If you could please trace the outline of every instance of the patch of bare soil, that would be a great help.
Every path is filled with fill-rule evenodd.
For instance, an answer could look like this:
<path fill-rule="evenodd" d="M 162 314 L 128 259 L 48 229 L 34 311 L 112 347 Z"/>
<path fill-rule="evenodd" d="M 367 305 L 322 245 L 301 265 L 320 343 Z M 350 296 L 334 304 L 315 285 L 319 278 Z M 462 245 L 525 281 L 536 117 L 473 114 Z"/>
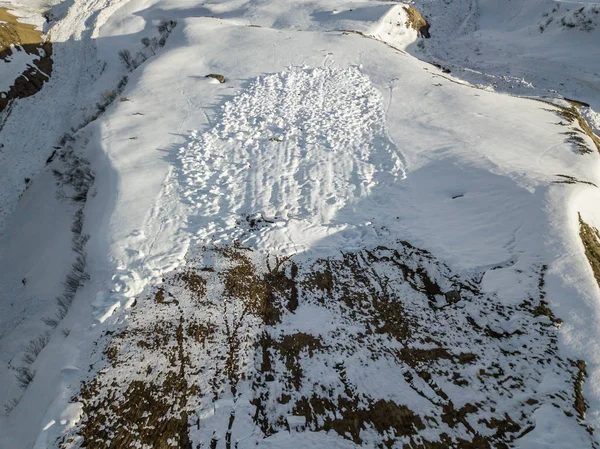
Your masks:
<path fill-rule="evenodd" d="M 0 8 L 0 60 L 8 61 L 14 52 L 23 51 L 34 56 L 33 63 L 21 75 L 16 78 L 8 91 L 0 93 L 0 113 L 15 99 L 28 97 L 38 92 L 51 75 L 53 66 L 52 53 L 52 43 L 44 37 L 43 33 L 30 24 L 19 23 L 16 16 L 11 14 L 4 8 Z"/>
<path fill-rule="evenodd" d="M 561 359 L 557 347 L 559 321 L 545 302 L 545 265 L 526 273 L 515 270 L 530 293 L 516 301 L 484 293 L 479 286 L 484 272 L 469 278 L 457 274 L 429 253 L 402 241 L 393 247 L 377 247 L 299 263 L 289 258 L 271 256 L 240 247 L 204 248 L 188 258 L 186 265 L 140 296 L 127 326 L 106 336 L 102 366 L 83 386 L 77 400 L 83 404 L 83 420 L 60 441 L 61 449 L 122 449 L 132 447 L 234 449 L 237 436 L 248 434 L 248 423 L 255 427 L 252 435 L 259 439 L 291 428 L 288 419 L 291 414 L 304 423 L 300 429 L 332 431 L 360 445 L 406 449 L 433 448 L 504 448 L 535 427 L 532 416 L 539 407 L 558 407 L 576 425 L 585 426 L 585 362 Z M 231 403 L 232 411 L 219 418 L 220 401 Z M 563 381 L 539 386 L 549 376 Z"/>

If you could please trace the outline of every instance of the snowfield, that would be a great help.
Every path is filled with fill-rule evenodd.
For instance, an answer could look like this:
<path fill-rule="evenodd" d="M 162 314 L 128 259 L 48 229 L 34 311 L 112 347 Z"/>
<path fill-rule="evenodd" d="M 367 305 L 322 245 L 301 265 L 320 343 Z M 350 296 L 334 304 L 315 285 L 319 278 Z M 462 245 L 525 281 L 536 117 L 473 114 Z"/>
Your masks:
<path fill-rule="evenodd" d="M 443 65 L 452 70 L 454 75 L 483 87 L 513 94 L 532 96 L 547 95 L 554 96 L 558 94 L 568 98 L 583 99 L 597 110 L 600 109 L 600 80 L 597 63 L 600 52 L 597 43 L 600 38 L 600 4 L 592 0 L 574 1 L 530 0 L 506 7 L 505 3 L 492 0 L 462 0 L 450 2 L 441 2 L 433 0 L 415 0 L 415 5 L 424 16 L 434 18 L 437 30 L 430 40 L 420 42 L 411 48 L 411 52 Z"/>
<path fill-rule="evenodd" d="M 0 449 L 326 447 L 595 448 L 600 442 L 600 233 L 599 124 L 597 4 L 530 0 L 510 9 L 487 1 L 413 2 L 431 24 L 429 40 L 417 34 L 414 12 L 402 2 L 321 2 L 108 0 L 63 2 L 53 6 L 46 28 L 53 40 L 54 74 L 38 94 L 15 103 L 1 130 L 0 319 L 0 402 L 8 406 L 0 419 Z"/>

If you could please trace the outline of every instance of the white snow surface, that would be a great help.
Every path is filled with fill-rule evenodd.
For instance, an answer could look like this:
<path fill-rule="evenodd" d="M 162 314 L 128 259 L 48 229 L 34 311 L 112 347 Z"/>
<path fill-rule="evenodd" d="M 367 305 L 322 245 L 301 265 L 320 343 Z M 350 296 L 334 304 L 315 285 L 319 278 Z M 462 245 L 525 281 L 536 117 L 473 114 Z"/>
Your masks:
<path fill-rule="evenodd" d="M 183 196 L 193 211 L 190 227 L 197 228 L 196 236 L 202 243 L 229 244 L 241 238 L 240 243 L 259 248 L 272 248 L 283 254 L 293 254 L 313 248 L 330 235 L 340 234 L 353 248 L 368 243 L 369 223 L 356 223 L 343 217 L 343 210 L 364 198 L 371 196 L 384 182 L 395 183 L 405 177 L 401 154 L 390 139 L 386 128 L 383 96 L 358 68 L 323 67 L 314 69 L 293 68 L 288 71 L 259 78 L 240 94 L 223 106 L 216 127 L 201 135 L 192 132 L 192 141 L 180 150 L 182 169 Z M 244 216 L 259 215 L 273 222 L 258 235 L 245 239 L 237 221 Z"/>
<path fill-rule="evenodd" d="M 56 62 L 52 78 L 37 95 L 18 102 L 0 133 L 0 233 L 0 404 L 21 398 L 14 410 L 0 418 L 0 449 L 49 449 L 80 418 L 80 406 L 69 402 L 96 361 L 89 355 L 103 332 L 128 322 L 132 302 L 146 288 L 183 263 L 188 249 L 207 244 L 239 243 L 261 251 L 294 256 L 298 261 L 403 239 L 429 251 L 459 273 L 471 275 L 506 263 L 526 272 L 534 266 L 548 265 L 547 299 L 556 316 L 565 320 L 560 330 L 560 349 L 567 358 L 586 360 L 588 373 L 583 392 L 589 403 L 586 423 L 600 432 L 600 293 L 580 240 L 578 214 L 589 224 L 600 228 L 599 191 L 594 185 L 556 183 L 562 174 L 599 185 L 599 152 L 581 155 L 565 139 L 565 128 L 549 104 L 496 92 L 500 90 L 531 96 L 556 93 L 591 104 L 582 112 L 596 133 L 600 128 L 598 29 L 557 26 L 563 16 L 576 21 L 574 3 L 530 0 L 514 10 L 487 2 L 415 2 L 442 32 L 419 48 L 415 31 L 404 28 L 404 8 L 395 2 L 240 1 L 107 0 L 58 3 L 51 30 Z M 34 363 L 35 379 L 22 393 L 13 377 L 28 342 L 47 329 L 39 319 L 51 315 L 73 258 L 70 228 L 76 206 L 56 197 L 56 184 L 45 162 L 61 135 L 94 111 L 94 103 L 125 74 L 130 80 L 122 95 L 131 101 L 117 101 L 99 118 L 74 134 L 77 150 L 89 160 L 97 178 L 84 208 L 88 280 L 78 291 L 72 307 Z M 545 408 L 535 413 L 536 430 L 515 443 L 518 448 L 573 447 L 573 441 L 588 441 L 578 433 L 566 433 L 565 415 Z M 152 35 L 159 20 L 167 18 L 178 22 L 165 47 L 130 74 L 119 64 L 118 49 L 141 50 L 140 38 Z M 355 447 L 334 433 L 306 432 L 277 434 L 261 441 L 261 447 Z M 484 277 L 483 288 L 508 302 L 523 295 L 513 273 L 500 270 Z M 329 319 L 299 309 L 296 321 L 312 329 L 328 326 Z M 532 12 L 549 13 L 558 5 L 561 13 L 541 34 Z M 450 75 L 408 54 L 404 50 L 452 67 Z M 256 231 L 241 227 L 246 217 L 264 219 Z M 596 25 L 593 2 L 583 2 L 584 11 Z M 211 72 L 225 75 L 224 85 L 205 78 Z M 25 176 L 34 179 L 25 192 L 21 181 Z M 484 87 L 477 89 L 452 75 Z"/>
<path fill-rule="evenodd" d="M 450 68 L 454 75 L 480 86 L 513 94 L 534 96 L 547 95 L 578 99 L 592 105 L 596 110 L 600 110 L 600 74 L 598 70 L 600 31 L 600 4 L 592 0 L 577 1 L 529 0 L 507 5 L 507 2 L 492 0 L 460 0 L 449 2 L 442 2 L 434 0 L 415 0 L 414 5 L 430 20 L 432 38 L 410 48 L 411 52 Z"/>

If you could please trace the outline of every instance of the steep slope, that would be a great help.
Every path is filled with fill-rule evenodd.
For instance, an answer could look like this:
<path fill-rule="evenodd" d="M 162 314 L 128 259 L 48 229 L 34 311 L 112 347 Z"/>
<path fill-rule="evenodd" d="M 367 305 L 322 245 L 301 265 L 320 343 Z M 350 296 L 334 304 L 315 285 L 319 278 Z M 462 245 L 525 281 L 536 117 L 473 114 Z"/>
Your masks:
<path fill-rule="evenodd" d="M 12 403 L 10 413 L 0 418 L 0 446 L 9 448 L 234 447 L 548 447 L 597 447 L 599 420 L 598 287 L 589 260 L 592 230 L 580 241 L 580 221 L 597 228 L 598 150 L 567 101 L 522 99 L 471 86 L 404 52 L 417 37 L 405 5 L 381 3 L 295 2 L 288 4 L 231 1 L 197 5 L 133 0 L 127 3 L 73 4 L 63 20 L 93 18 L 82 33 L 95 56 L 86 66 L 106 60 L 106 79 L 98 78 L 86 99 L 110 86 L 87 124 L 73 134 L 21 199 L 1 243 L 0 273 L 7 292 L 30 305 L 17 310 L 4 299 L 0 348 L 3 359 L 1 400 Z M 12 374 L 29 373 L 21 393 Z M 29 350 L 30 340 L 44 334 L 44 344 Z"/>
<path fill-rule="evenodd" d="M 600 39 L 600 3 L 590 0 L 579 1 L 527 0 L 514 4 L 503 1 L 483 0 L 462 0 L 447 2 L 416 0 L 415 5 L 428 19 L 432 28 L 431 39 L 421 42 L 411 50 L 422 57 L 435 61 L 451 69 L 454 75 L 473 83 L 513 94 L 536 96 L 553 96 L 560 95 L 589 103 L 596 111 L 600 110 L 600 79 L 598 61 L 600 54 L 597 43 Z"/>

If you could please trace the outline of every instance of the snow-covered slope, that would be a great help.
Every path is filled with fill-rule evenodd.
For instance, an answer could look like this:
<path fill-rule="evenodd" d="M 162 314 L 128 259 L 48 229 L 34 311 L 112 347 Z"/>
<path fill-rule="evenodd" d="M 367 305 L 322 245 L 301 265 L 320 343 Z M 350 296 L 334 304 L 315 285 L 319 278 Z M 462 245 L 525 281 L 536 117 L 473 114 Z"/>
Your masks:
<path fill-rule="evenodd" d="M 521 447 L 597 447 L 600 422 L 600 291 L 593 272 L 595 233 L 581 244 L 582 222 L 599 228 L 599 154 L 593 133 L 597 113 L 564 100 L 522 98 L 475 87 L 409 54 L 419 48 L 456 70 L 458 59 L 441 59 L 438 52 L 457 57 L 463 49 L 435 34 L 433 16 L 430 40 L 417 36 L 407 5 L 387 2 L 222 1 L 208 3 L 132 0 L 61 3 L 51 12 L 56 73 L 38 95 L 17 104 L 0 135 L 13 148 L 29 127 L 19 117 L 41 118 L 53 100 L 58 112 L 39 133 L 67 134 L 49 163 L 28 144 L 1 163 L 38 172 L 19 200 L 20 189 L 6 190 L 7 225 L 0 239 L 0 400 L 10 406 L 0 420 L 0 448 L 215 447 Z M 476 18 L 509 39 L 508 28 L 521 20 L 482 1 Z M 576 99 L 594 105 L 595 97 L 582 90 Z M 566 32 L 549 26 L 540 36 Z M 470 29 L 468 19 L 456 34 Z"/>
<path fill-rule="evenodd" d="M 592 105 L 596 110 L 600 110 L 600 75 L 598 64 L 600 57 L 600 4 L 592 0 L 577 1 L 527 0 L 512 3 L 492 0 L 460 0 L 449 2 L 441 2 L 433 0 L 415 0 L 415 5 L 430 22 L 432 28 L 431 39 L 422 42 L 413 48 L 415 53 L 450 68 L 455 75 L 473 83 L 513 94 L 534 96 L 545 95 L 553 96 L 557 95 L 581 100 Z"/>

